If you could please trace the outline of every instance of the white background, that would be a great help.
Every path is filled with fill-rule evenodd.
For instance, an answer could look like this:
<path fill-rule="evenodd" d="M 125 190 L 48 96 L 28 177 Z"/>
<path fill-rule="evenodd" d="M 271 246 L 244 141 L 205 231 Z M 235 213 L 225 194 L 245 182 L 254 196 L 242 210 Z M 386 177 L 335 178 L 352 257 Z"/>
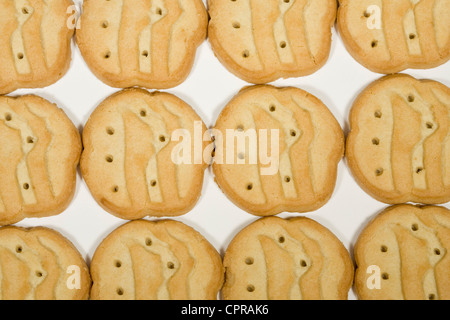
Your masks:
<path fill-rule="evenodd" d="M 346 134 L 348 130 L 348 116 L 351 105 L 358 94 L 369 84 L 383 75 L 370 72 L 360 65 L 347 53 L 339 36 L 334 28 L 330 58 L 324 67 L 311 76 L 276 81 L 272 84 L 279 86 L 294 86 L 308 91 L 323 101 L 335 116 Z M 227 71 L 214 56 L 208 40 L 199 47 L 193 69 L 189 77 L 182 85 L 166 91 L 174 94 L 185 101 L 193 107 L 209 128 L 213 126 L 218 116 L 227 103 L 240 89 L 249 84 L 239 79 Z M 55 229 L 72 241 L 89 264 L 96 248 L 105 236 L 119 226 L 126 222 L 109 214 L 99 207 L 90 194 L 78 170 L 76 193 L 73 201 L 66 211 L 57 216 L 37 219 L 25 219 L 17 226 L 45 226 Z M 387 206 L 373 199 L 363 192 L 351 176 L 344 159 L 339 165 L 338 177 L 334 193 L 330 201 L 317 211 L 301 215 L 314 219 L 332 231 L 343 243 L 348 250 L 353 254 L 353 246 L 359 233 L 366 223 Z M 36 94 L 56 104 L 63 109 L 81 132 L 92 111 L 108 96 L 120 90 L 103 84 L 90 72 L 73 41 L 73 60 L 69 71 L 58 83 L 43 89 L 17 90 L 10 95 Z M 229 243 L 237 232 L 257 218 L 239 209 L 228 200 L 214 182 L 212 173 L 209 168 L 206 173 L 202 196 L 193 210 L 187 214 L 175 219 L 190 225 L 205 236 L 218 251 L 223 255 Z M 437 80 L 450 87 L 450 61 L 444 65 L 430 70 L 407 70 L 403 72 L 418 78 L 425 78 Z M 299 216 L 297 213 L 283 213 L 280 217 Z M 356 299 L 353 289 L 349 293 L 349 299 Z M 75 0 L 80 9 L 82 0 Z"/>

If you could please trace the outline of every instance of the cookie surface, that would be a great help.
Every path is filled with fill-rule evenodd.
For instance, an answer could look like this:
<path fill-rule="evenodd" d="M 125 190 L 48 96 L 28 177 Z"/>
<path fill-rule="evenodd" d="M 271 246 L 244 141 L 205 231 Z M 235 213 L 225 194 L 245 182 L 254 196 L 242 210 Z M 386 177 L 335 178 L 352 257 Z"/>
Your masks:
<path fill-rule="evenodd" d="M 368 0 L 339 0 L 338 20 L 338 28 L 347 49 L 354 59 L 367 68 L 375 72 L 389 74 L 396 73 L 409 68 L 423 69 L 432 68 L 447 62 L 450 58 L 450 2 L 435 0 L 402 0 L 398 1 Z"/>
<path fill-rule="evenodd" d="M 96 250 L 91 265 L 91 271 L 93 282 L 91 294 L 91 300 L 113 300 L 117 299 L 132 300 L 215 300 L 223 282 L 223 270 L 221 257 L 211 244 L 199 233 L 192 228 L 180 222 L 169 220 L 154 221 L 136 220 L 125 224 L 116 229 L 105 238 Z"/>
<path fill-rule="evenodd" d="M 76 172 L 81 152 L 81 142 L 79 132 L 64 112 L 55 105 L 37 96 L 30 95 L 15 98 L 3 96 L 0 100 L 0 225 L 12 224 L 28 217 L 41 217 L 59 214 L 68 206 L 74 195 L 76 180 Z"/>
<path fill-rule="evenodd" d="M 30 228 L 8 227 L 0 228 L 0 277 L 1 281 L 0 292 L 0 300 L 84 300 L 88 298 L 91 284 L 89 269 L 78 251 L 71 242 L 56 231 L 42 227 Z"/>
<path fill-rule="evenodd" d="M 441 83 L 428 80 L 418 80 L 406 75 L 394 75 L 381 78 L 366 88 L 355 101 L 350 113 L 350 131 L 347 141 L 346 155 L 350 169 L 355 179 L 364 190 L 377 200 L 387 203 L 394 204 L 413 202 L 428 204 L 444 203 L 450 201 L 450 89 Z"/>
<path fill-rule="evenodd" d="M 153 1 L 117 0 L 106 1 L 102 0 L 85 0 L 83 4 L 80 27 L 76 35 L 77 43 L 84 58 L 91 71 L 102 81 L 110 86 L 122 88 L 138 86 L 154 89 L 159 89 L 175 87 L 184 81 L 190 72 L 193 64 L 197 47 L 205 40 L 207 31 L 207 12 L 201 0 L 157 0 Z"/>
<path fill-rule="evenodd" d="M 376 300 L 450 300 L 450 258 L 448 254 L 450 247 L 450 211 L 444 207 L 432 206 L 421 207 L 409 205 L 398 205 L 386 209 L 371 221 L 360 234 L 355 247 L 355 257 L 357 266 L 355 280 L 355 288 L 359 299 Z"/>
<path fill-rule="evenodd" d="M 335 22 L 337 2 L 333 0 L 317 0 L 313 1 L 299 0 L 288 1 L 282 0 L 267 0 L 263 1 L 253 0 L 225 1 L 221 0 L 208 0 L 210 19 L 208 37 L 215 55 L 228 70 L 245 81 L 257 84 L 261 84 L 273 81 L 280 78 L 297 77 L 307 75 L 316 71 L 326 63 L 330 52 L 331 42 L 331 30 Z"/>
<path fill-rule="evenodd" d="M 52 84 L 58 80 L 65 74 L 69 67 L 71 59 L 71 41 L 74 31 L 68 24 L 70 17 L 69 9 L 74 3 L 70 0 L 0 0 L 0 49 L 0 94 L 5 94 L 20 88 L 40 88 Z"/>
<path fill-rule="evenodd" d="M 215 140 L 216 148 L 213 166 L 216 182 L 228 198 L 245 211 L 260 216 L 274 215 L 284 211 L 300 212 L 313 211 L 326 203 L 331 196 L 335 186 L 337 171 L 337 166 L 343 155 L 344 149 L 344 136 L 340 126 L 332 114 L 320 100 L 299 88 L 279 88 L 263 85 L 244 88 L 224 109 L 216 122 L 213 133 Z"/>
<path fill-rule="evenodd" d="M 229 300 L 295 300 L 299 299 L 310 300 L 346 300 L 353 281 L 353 264 L 347 251 L 341 242 L 327 229 L 315 221 L 303 217 L 299 218 L 283 219 L 276 217 L 267 217 L 260 219 L 246 227 L 232 240 L 225 253 L 224 262 L 226 274 L 223 292 L 224 299 Z"/>
<path fill-rule="evenodd" d="M 90 117 L 83 131 L 84 148 L 80 164 L 84 180 L 97 202 L 107 211 L 123 219 L 138 219 L 148 215 L 157 216 L 174 216 L 186 213 L 195 205 L 201 194 L 204 171 L 208 165 L 202 158 L 202 141 L 198 144 L 193 140 L 199 134 L 201 139 L 207 128 L 191 107 L 177 97 L 167 93 L 155 92 L 151 93 L 141 89 L 125 89 L 111 96 L 101 103 Z M 191 141 L 190 145 L 181 152 L 177 151 L 181 143 L 172 138 L 181 130 Z M 186 160 L 178 159 L 174 156 L 184 152 L 192 153 Z M 201 152 L 198 160 L 198 148 Z"/>

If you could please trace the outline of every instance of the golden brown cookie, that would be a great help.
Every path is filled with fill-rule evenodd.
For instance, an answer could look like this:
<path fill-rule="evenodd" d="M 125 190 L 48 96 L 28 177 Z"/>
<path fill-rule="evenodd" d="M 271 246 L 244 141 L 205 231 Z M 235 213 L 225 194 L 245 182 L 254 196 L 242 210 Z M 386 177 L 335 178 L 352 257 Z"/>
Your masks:
<path fill-rule="evenodd" d="M 355 286 L 358 297 L 365 300 L 450 300 L 450 257 L 448 253 L 450 248 L 450 211 L 444 207 L 428 206 L 396 205 L 385 210 L 374 218 L 364 229 L 359 236 L 355 248 L 355 257 L 357 266 L 355 280 Z"/>
<path fill-rule="evenodd" d="M 336 0 L 317 0 L 313 1 L 299 0 L 241 0 L 235 1 L 209 0 L 209 13 L 211 17 L 209 25 L 209 40 L 215 54 L 222 64 L 231 72 L 240 78 L 251 83 L 262 84 L 281 78 L 304 76 L 315 72 L 325 64 L 329 56 L 331 45 L 331 30 L 335 22 L 337 5 Z"/>
<path fill-rule="evenodd" d="M 226 272 L 226 279 L 223 290 L 224 299 L 229 300 L 295 300 L 299 299 L 310 300 L 346 300 L 353 281 L 353 264 L 349 254 L 341 242 L 327 229 L 315 221 L 303 217 L 299 218 L 283 219 L 276 217 L 267 217 L 260 219 L 246 227 L 232 240 L 227 249 L 224 259 L 224 265 Z"/>
<path fill-rule="evenodd" d="M 338 28 L 347 49 L 354 59 L 367 68 L 375 72 L 390 74 L 402 71 L 409 68 L 422 69 L 432 68 L 445 63 L 450 59 L 450 2 L 437 0 L 400 0 L 396 1 L 382 0 L 339 0 L 338 20 Z"/>
<path fill-rule="evenodd" d="M 223 282 L 224 275 L 221 257 L 211 244 L 199 233 L 190 227 L 180 222 L 169 220 L 153 221 L 137 220 L 125 224 L 116 229 L 105 238 L 96 250 L 91 265 L 91 271 L 93 283 L 90 299 L 97 300 L 215 300 Z"/>
<path fill-rule="evenodd" d="M 192 209 L 201 195 L 204 171 L 208 165 L 202 158 L 203 145 L 202 138 L 207 129 L 202 121 L 192 108 L 180 99 L 171 94 L 159 92 L 151 92 L 141 89 L 125 89 L 111 96 L 101 103 L 92 114 L 85 126 L 83 133 L 84 149 L 81 160 L 81 170 L 85 181 L 96 201 L 107 211 L 123 219 L 138 219 L 148 215 L 155 216 L 174 216 L 183 214 Z M 186 147 L 182 151 L 178 150 L 182 141 L 188 142 Z M 180 138 L 179 133 L 185 134 L 187 140 Z M 194 141 L 200 136 L 200 144 Z M 181 158 L 176 157 L 181 154 Z"/>
<path fill-rule="evenodd" d="M 76 35 L 77 43 L 84 58 L 91 71 L 102 81 L 110 86 L 122 88 L 137 86 L 155 89 L 171 88 L 181 84 L 188 76 L 193 65 L 197 48 L 206 39 L 207 27 L 207 13 L 202 0 L 146 0 L 142 1 L 128 0 L 84 0 L 83 5 L 83 12 L 80 19 L 80 28 Z"/>
<path fill-rule="evenodd" d="M 312 95 L 298 88 L 280 88 L 264 85 L 245 88 L 229 102 L 220 115 L 215 125 L 213 134 L 215 138 L 216 149 L 213 166 L 216 181 L 221 189 L 233 203 L 250 213 L 261 216 L 273 215 L 284 211 L 299 212 L 313 211 L 325 204 L 331 196 L 335 186 L 338 164 L 344 154 L 344 137 L 342 129 L 332 114 L 322 102 Z"/>
<path fill-rule="evenodd" d="M 355 101 L 350 114 L 350 131 L 347 142 L 346 156 L 352 173 L 359 185 L 374 198 L 385 203 L 396 204 L 411 202 L 430 204 L 444 203 L 450 201 L 450 89 L 441 83 L 429 80 L 418 80 L 406 75 L 393 75 L 381 78 L 366 88 Z"/>
<path fill-rule="evenodd" d="M 0 292 L 0 300 L 84 300 L 88 299 L 91 283 L 89 269 L 78 251 L 71 242 L 56 231 L 44 227 L 28 228 L 8 227 L 0 228 L 0 277 L 1 281 Z"/>
<path fill-rule="evenodd" d="M 0 96 L 0 221 L 0 225 L 12 224 L 28 217 L 42 217 L 59 214 L 68 206 L 74 195 L 76 180 L 76 172 L 81 152 L 81 142 L 79 132 L 64 112 L 55 105 L 40 97 L 31 95 L 14 98 L 4 96 Z"/>
<path fill-rule="evenodd" d="M 5 94 L 20 88 L 40 88 L 52 84 L 61 78 L 69 68 L 71 59 L 71 41 L 74 31 L 69 22 L 70 18 L 69 8 L 74 5 L 71 0 L 0 0 L 0 94 Z"/>

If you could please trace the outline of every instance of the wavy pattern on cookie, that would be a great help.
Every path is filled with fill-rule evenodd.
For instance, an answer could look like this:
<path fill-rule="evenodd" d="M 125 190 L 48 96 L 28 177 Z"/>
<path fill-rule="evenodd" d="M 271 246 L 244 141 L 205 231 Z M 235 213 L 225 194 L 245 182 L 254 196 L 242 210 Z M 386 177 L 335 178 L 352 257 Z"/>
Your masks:
<path fill-rule="evenodd" d="M 280 89 L 268 86 L 256 86 L 244 90 L 228 104 L 219 117 L 214 129 L 221 132 L 221 136 L 214 137 L 217 146 L 213 167 L 217 182 L 223 191 L 241 208 L 257 215 L 271 215 L 283 211 L 303 211 L 321 207 L 333 191 L 337 167 L 343 153 L 343 134 L 338 123 L 326 107 L 315 97 L 299 89 L 290 88 Z M 274 172 L 267 174 L 262 171 L 271 167 L 261 161 L 261 154 L 271 156 L 274 162 L 278 159 Z M 257 136 L 252 142 L 246 141 L 246 150 L 239 150 L 239 134 L 249 137 L 252 132 Z M 251 150 L 250 143 L 258 145 L 256 158 Z M 280 140 L 272 140 L 273 131 L 277 132 Z M 235 136 L 226 135 L 229 130 L 236 130 Z M 230 151 L 235 157 L 230 159 Z"/>
<path fill-rule="evenodd" d="M 408 205 L 400 205 L 387 209 L 373 220 L 360 236 L 355 251 L 358 267 L 356 275 L 356 286 L 359 297 L 363 299 L 428 300 L 449 299 L 449 292 L 450 284 L 449 280 L 450 260 L 448 254 L 450 243 L 450 212 L 444 208 L 430 206 L 421 208 Z M 379 288 L 371 290 L 366 283 L 372 282 L 373 274 L 366 271 L 369 266 L 377 266 L 381 272 L 377 276 L 381 278 Z"/>
<path fill-rule="evenodd" d="M 55 232 L 45 228 L 25 229 L 10 227 L 0 228 L 0 300 L 59 300 L 88 299 L 90 284 L 90 278 L 87 266 L 75 248 L 65 239 L 61 237 Z M 72 284 L 70 277 L 72 275 L 71 266 L 77 266 L 79 271 L 78 276 L 80 288 L 69 289 L 68 284 Z"/>
<path fill-rule="evenodd" d="M 119 228 L 104 240 L 95 253 L 91 267 L 93 278 L 92 299 L 108 300 L 113 299 L 140 300 L 165 300 L 216 299 L 218 291 L 222 285 L 223 275 L 220 256 L 202 236 L 183 224 L 173 221 L 150 222 L 146 221 L 135 221 Z"/>
<path fill-rule="evenodd" d="M 347 153 L 350 167 L 357 181 L 371 194 L 382 201 L 389 203 L 399 203 L 411 201 L 431 204 L 447 202 L 450 198 L 450 160 L 449 156 L 450 140 L 450 90 L 442 84 L 431 81 L 420 81 L 405 75 L 383 77 L 364 91 L 353 106 L 350 119 L 351 131 L 349 135 Z"/>
<path fill-rule="evenodd" d="M 373 71 L 387 74 L 399 72 L 408 68 L 430 68 L 445 63 L 450 57 L 450 3 L 445 0 L 402 0 L 398 1 L 378 0 L 340 0 L 340 6 L 338 14 L 338 25 L 345 44 L 352 56 L 363 65 Z"/>
<path fill-rule="evenodd" d="M 143 1 L 125 0 L 115 0 L 107 1 L 89 0 L 84 2 L 80 29 L 77 33 L 77 41 L 84 58 L 94 74 L 106 83 L 116 87 L 130 87 L 138 85 L 143 87 L 160 89 L 172 87 L 181 83 L 187 76 L 192 66 L 197 48 L 206 37 L 207 13 L 201 0 L 147 0 Z"/>
<path fill-rule="evenodd" d="M 42 87 L 57 81 L 68 69 L 71 58 L 71 47 L 70 40 L 73 34 L 73 28 L 69 28 L 68 23 L 69 15 L 68 10 L 73 3 L 69 0 L 44 0 L 40 1 L 26 0 L 1 0 L 0 5 L 0 24 L 2 32 L 0 36 L 0 45 L 3 49 L 0 53 L 0 94 L 8 93 L 19 88 L 34 87 Z"/>
<path fill-rule="evenodd" d="M 0 176 L 0 225 L 14 223 L 26 217 L 36 217 L 50 215 L 58 213 L 66 207 L 73 194 L 76 169 L 81 151 L 81 141 L 77 130 L 63 112 L 44 99 L 34 96 L 26 96 L 17 98 L 4 97 L 0 98 L 0 141 L 2 145 L 0 152 Z"/>
<path fill-rule="evenodd" d="M 283 220 L 279 218 L 263 218 L 246 228 L 232 241 L 225 254 L 224 263 L 226 270 L 226 280 L 223 291 L 224 299 L 263 300 L 293 300 L 346 299 L 353 277 L 351 260 L 340 242 L 325 229 L 310 219 L 299 219 Z"/>
<path fill-rule="evenodd" d="M 203 145 L 197 150 L 194 140 L 196 121 L 202 135 L 207 129 L 200 119 L 190 107 L 176 97 L 162 93 L 151 94 L 144 90 L 130 89 L 121 92 L 103 102 L 87 123 L 83 135 L 85 150 L 82 155 L 81 166 L 84 178 L 97 201 L 109 211 L 122 217 L 133 218 L 141 218 L 147 215 L 176 215 L 184 213 L 194 205 L 200 195 L 203 178 L 203 172 L 208 164 L 201 162 L 195 164 L 195 152 L 202 151 Z M 184 152 L 190 151 L 192 156 L 187 163 L 178 163 L 173 160 L 173 149 L 180 143 L 172 140 L 173 131 L 182 131 L 188 134 L 191 143 Z"/>
<path fill-rule="evenodd" d="M 328 57 L 331 43 L 331 29 L 334 23 L 336 15 L 336 2 L 331 0 L 269 0 L 265 1 L 253 0 L 224 1 L 219 0 L 209 0 L 209 10 L 211 18 L 209 26 L 209 38 L 218 59 L 232 72 L 247 81 L 260 84 L 272 81 L 282 77 L 290 77 L 306 75 L 314 72 L 324 65 Z"/>

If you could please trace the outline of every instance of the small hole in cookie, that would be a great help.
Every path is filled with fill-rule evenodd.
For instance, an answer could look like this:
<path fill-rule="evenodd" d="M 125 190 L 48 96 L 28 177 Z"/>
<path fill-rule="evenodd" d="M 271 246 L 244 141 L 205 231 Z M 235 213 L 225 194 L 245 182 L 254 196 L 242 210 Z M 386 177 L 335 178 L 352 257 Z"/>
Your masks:
<path fill-rule="evenodd" d="M 302 267 L 306 267 L 307 265 L 306 261 L 305 260 L 301 260 L 300 262 L 300 266 Z"/>
<path fill-rule="evenodd" d="M 238 29 L 240 28 L 240 23 L 239 22 L 235 22 L 232 24 L 233 28 Z"/>
<path fill-rule="evenodd" d="M 416 169 L 416 173 L 419 174 L 424 170 L 424 169 L 420 167 Z"/>
<path fill-rule="evenodd" d="M 252 265 L 254 263 L 254 259 L 250 257 L 248 257 L 247 259 L 246 257 L 245 263 L 248 265 Z"/>
<path fill-rule="evenodd" d="M 388 247 L 384 245 L 382 245 L 381 248 L 381 252 L 385 253 L 386 252 L 388 251 Z"/>
<path fill-rule="evenodd" d="M 101 23 L 101 27 L 106 29 L 106 27 L 107 29 L 109 25 L 108 21 L 104 21 Z"/>
<path fill-rule="evenodd" d="M 121 261 L 117 260 L 115 263 L 115 267 L 118 268 L 120 268 L 122 265 Z"/>
<path fill-rule="evenodd" d="M 27 143 L 31 144 L 35 142 L 34 141 L 32 137 L 27 137 Z"/>
<path fill-rule="evenodd" d="M 152 240 L 149 238 L 148 237 L 145 241 L 146 246 L 151 246 L 152 244 Z"/>
<path fill-rule="evenodd" d="M 372 144 L 375 145 L 379 145 L 380 144 L 380 140 L 377 138 L 373 138 L 372 140 Z"/>
<path fill-rule="evenodd" d="M 156 12 L 158 15 L 162 15 L 163 12 L 161 8 L 157 8 L 156 11 Z"/>
<path fill-rule="evenodd" d="M 23 189 L 28 190 L 30 187 L 31 186 L 27 183 L 24 183 L 23 185 Z"/>
<path fill-rule="evenodd" d="M 284 0 L 285 3 L 290 3 L 290 0 Z"/>
<path fill-rule="evenodd" d="M 159 138 L 159 139 L 161 142 L 165 142 L 166 140 L 165 136 L 161 135 Z"/>
<path fill-rule="evenodd" d="M 157 184 L 158 183 L 154 180 L 153 180 L 151 181 L 150 182 L 150 186 L 155 187 Z"/>
<path fill-rule="evenodd" d="M 237 126 L 236 130 L 239 132 L 243 132 L 244 130 L 244 126 L 242 125 L 238 125 L 240 126 Z"/>
<path fill-rule="evenodd" d="M 366 10 L 363 14 L 365 18 L 366 16 L 366 18 L 370 17 L 371 14 L 367 11 Z"/>
<path fill-rule="evenodd" d="M 124 294 L 124 290 L 122 288 L 118 288 L 116 291 L 117 294 L 121 296 Z"/>
<path fill-rule="evenodd" d="M 378 43 L 379 42 L 375 40 L 371 42 L 371 47 L 373 48 L 377 47 Z"/>
<path fill-rule="evenodd" d="M 275 105 L 271 105 L 269 109 L 271 113 L 272 112 L 275 112 L 276 110 L 276 106 Z"/>
<path fill-rule="evenodd" d="M 254 292 L 255 291 L 255 287 L 252 285 L 248 285 L 247 287 L 247 291 L 250 292 Z"/>
<path fill-rule="evenodd" d="M 25 14 L 29 14 L 29 12 L 28 8 L 24 7 L 22 9 L 22 13 Z"/>
<path fill-rule="evenodd" d="M 251 183 L 250 182 L 247 186 L 247 190 L 252 190 L 253 188 L 253 184 Z"/>
<path fill-rule="evenodd" d="M 114 135 L 115 132 L 113 128 L 109 127 L 106 129 L 107 134 L 110 135 Z"/>
<path fill-rule="evenodd" d="M 39 271 L 35 271 L 37 272 L 35 273 L 37 277 L 42 277 L 43 275 L 43 273 Z"/>
<path fill-rule="evenodd" d="M 149 52 L 147 51 L 143 51 L 142 54 L 143 57 L 148 57 L 149 56 Z"/>
<path fill-rule="evenodd" d="M 146 117 L 146 115 L 147 115 L 145 110 L 141 110 L 140 112 L 140 116 L 142 117 Z"/>
<path fill-rule="evenodd" d="M 281 41 L 283 42 L 280 42 L 280 47 L 282 48 L 286 48 L 287 44 L 285 41 Z"/>
<path fill-rule="evenodd" d="M 21 247 L 20 245 L 16 247 L 16 252 L 18 253 L 22 253 L 23 250 L 22 245 Z"/>
<path fill-rule="evenodd" d="M 104 58 L 107 59 L 109 59 L 111 56 L 111 52 L 108 52 L 104 54 Z"/>
<path fill-rule="evenodd" d="M 24 54 L 22 53 L 18 53 L 17 56 L 18 59 L 21 60 L 24 58 Z"/>
<path fill-rule="evenodd" d="M 418 231 L 419 229 L 419 228 L 418 224 L 413 224 L 411 227 L 412 231 Z"/>
<path fill-rule="evenodd" d="M 248 50 L 246 50 L 242 52 L 242 56 L 245 58 L 247 58 L 251 55 L 250 54 Z"/>
<path fill-rule="evenodd" d="M 427 122 L 426 125 L 427 129 L 433 129 L 433 124 L 431 122 Z"/>
<path fill-rule="evenodd" d="M 434 251 L 435 255 L 440 255 L 441 253 L 439 249 L 437 248 L 435 248 Z"/>
<path fill-rule="evenodd" d="M 376 169 L 375 172 L 376 176 L 380 176 L 384 173 L 384 169 L 380 168 Z"/>
<path fill-rule="evenodd" d="M 409 39 L 413 40 L 414 39 L 416 38 L 416 35 L 412 33 L 409 35 Z"/>
<path fill-rule="evenodd" d="M 415 101 L 415 97 L 413 95 L 409 95 L 407 98 L 408 102 L 410 102 L 410 103 Z"/>
<path fill-rule="evenodd" d="M 428 299 L 431 300 L 435 300 L 436 298 L 435 294 L 429 294 Z"/>
<path fill-rule="evenodd" d="M 383 273 L 382 276 L 383 281 L 384 280 L 388 280 L 389 278 L 389 274 L 387 273 Z"/>
<path fill-rule="evenodd" d="M 118 186 L 114 186 L 112 189 L 113 192 L 116 193 L 119 191 L 119 187 Z"/>
<path fill-rule="evenodd" d="M 114 159 L 113 160 L 113 156 L 109 155 L 105 157 L 105 159 L 108 163 L 112 163 Z"/>
<path fill-rule="evenodd" d="M 168 261 L 167 266 L 169 269 L 174 269 L 175 267 L 174 263 L 173 262 L 169 262 Z"/>
<path fill-rule="evenodd" d="M 284 179 L 285 182 L 288 183 L 292 180 L 291 179 L 289 176 L 286 176 Z"/>
<path fill-rule="evenodd" d="M 285 242 L 285 238 L 282 236 L 280 236 L 278 240 L 279 243 L 284 243 Z"/>
<path fill-rule="evenodd" d="M 291 130 L 290 133 L 291 136 L 294 137 L 298 134 L 297 133 L 295 130 Z"/>
<path fill-rule="evenodd" d="M 377 118 L 381 118 L 382 116 L 382 115 L 381 111 L 375 111 L 374 115 L 376 119 Z"/>
<path fill-rule="evenodd" d="M 12 118 L 11 114 L 6 114 L 5 117 L 6 122 L 7 121 L 11 121 L 12 119 Z"/>
<path fill-rule="evenodd" d="M 238 158 L 242 160 L 245 159 L 245 154 L 243 153 L 239 153 L 238 156 Z"/>

